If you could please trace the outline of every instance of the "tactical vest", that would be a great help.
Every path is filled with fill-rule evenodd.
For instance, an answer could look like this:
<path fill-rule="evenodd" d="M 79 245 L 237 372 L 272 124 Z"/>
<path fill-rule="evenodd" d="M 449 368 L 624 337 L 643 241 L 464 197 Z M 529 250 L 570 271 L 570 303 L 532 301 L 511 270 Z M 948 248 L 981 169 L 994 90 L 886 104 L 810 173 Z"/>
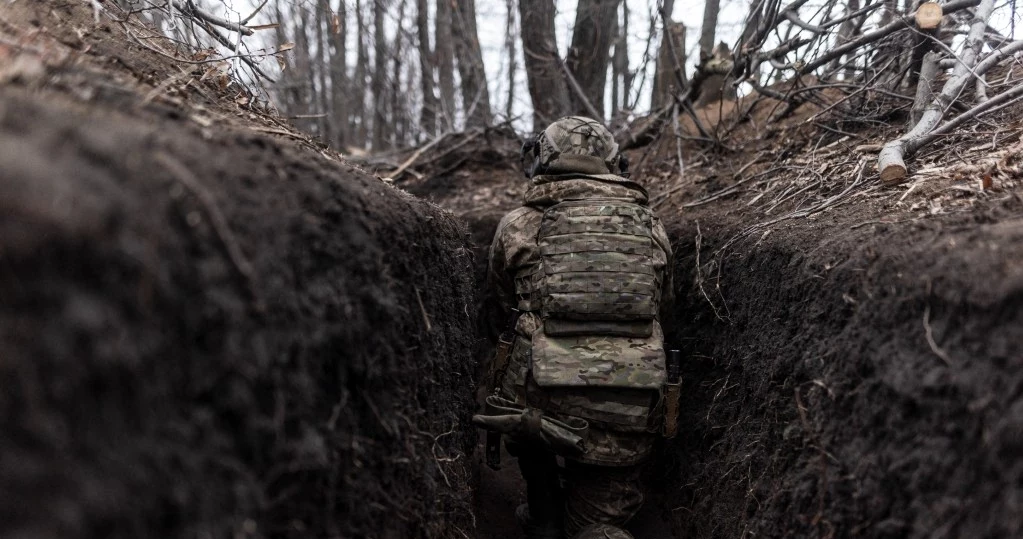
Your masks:
<path fill-rule="evenodd" d="M 648 207 L 613 199 L 587 199 L 562 202 L 550 207 L 544 213 L 537 237 L 540 260 L 538 271 L 533 275 L 540 300 L 540 312 L 547 336 L 564 336 L 584 334 L 614 335 L 628 337 L 649 337 L 652 333 L 660 296 L 660 279 L 655 270 L 654 261 L 653 216 Z"/>
<path fill-rule="evenodd" d="M 656 318 L 660 300 L 662 272 L 655 262 L 654 217 L 648 207 L 616 199 L 585 199 L 561 202 L 545 210 L 537 235 L 539 263 L 529 276 L 531 285 L 525 294 L 543 322 L 532 336 L 531 371 L 537 384 L 548 388 L 588 386 L 597 387 L 659 390 L 664 380 L 663 336 Z"/>

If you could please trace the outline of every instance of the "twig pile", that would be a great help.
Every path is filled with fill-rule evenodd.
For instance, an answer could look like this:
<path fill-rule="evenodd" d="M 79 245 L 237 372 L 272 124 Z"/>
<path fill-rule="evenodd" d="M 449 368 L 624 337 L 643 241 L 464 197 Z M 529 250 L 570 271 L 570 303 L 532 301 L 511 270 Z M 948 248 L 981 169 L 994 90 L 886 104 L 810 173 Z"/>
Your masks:
<path fill-rule="evenodd" d="M 738 83 L 748 83 L 758 94 L 785 102 L 788 106 L 773 119 L 781 119 L 806 102 L 816 102 L 827 110 L 831 122 L 844 126 L 890 124 L 903 118 L 908 108 L 911 113 L 907 133 L 887 143 L 878 157 L 879 178 L 887 185 L 903 182 L 909 173 L 903 160 L 944 135 L 951 134 L 978 120 L 980 116 L 1002 110 L 1023 99 L 1023 81 L 1010 69 L 1003 80 L 989 82 L 985 76 L 998 67 L 1019 62 L 1017 56 L 1023 49 L 1023 41 L 1002 35 L 990 25 L 994 17 L 1016 16 L 1011 4 L 996 5 L 995 0 L 956 0 L 942 4 L 926 1 L 911 13 L 899 13 L 892 2 L 876 1 L 861 7 L 859 1 L 812 3 L 807 0 L 797 0 L 784 7 L 778 0 L 759 0 L 752 7 L 736 51 L 732 74 Z M 780 90 L 769 87 L 768 82 L 784 77 L 794 77 L 793 83 Z M 827 103 L 822 94 L 826 89 L 843 93 L 837 103 Z M 934 89 L 944 79 L 940 92 Z"/>

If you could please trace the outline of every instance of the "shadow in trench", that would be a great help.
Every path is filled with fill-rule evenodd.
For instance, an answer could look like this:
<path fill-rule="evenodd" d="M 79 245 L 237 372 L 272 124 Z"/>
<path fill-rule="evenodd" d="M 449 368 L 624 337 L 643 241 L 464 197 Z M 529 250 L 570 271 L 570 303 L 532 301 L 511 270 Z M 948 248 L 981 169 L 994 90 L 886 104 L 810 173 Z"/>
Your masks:
<path fill-rule="evenodd" d="M 502 445 L 501 469 L 497 471 L 490 469 L 483 461 L 483 446 L 482 437 L 474 457 L 479 470 L 479 491 L 476 501 L 478 539 L 523 539 L 524 536 L 514 516 L 515 508 L 526 500 L 525 484 L 520 474 L 515 458 L 509 455 Z M 662 493 L 653 491 L 649 486 L 646 501 L 638 514 L 629 522 L 627 529 L 634 535 L 635 539 L 666 539 L 672 537 L 670 522 L 663 517 Z"/>

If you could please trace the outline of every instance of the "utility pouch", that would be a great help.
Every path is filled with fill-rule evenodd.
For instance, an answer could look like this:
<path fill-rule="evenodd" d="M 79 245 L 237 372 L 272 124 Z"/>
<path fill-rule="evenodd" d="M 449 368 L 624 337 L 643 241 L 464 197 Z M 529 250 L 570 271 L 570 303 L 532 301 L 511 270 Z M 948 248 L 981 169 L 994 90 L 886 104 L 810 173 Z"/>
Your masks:
<path fill-rule="evenodd" d="M 664 418 L 663 433 L 664 437 L 670 439 L 675 437 L 678 431 L 681 381 L 680 382 L 680 350 L 668 350 L 666 363 L 667 377 L 663 386 L 664 404 Z"/>
<path fill-rule="evenodd" d="M 497 392 L 501 386 L 502 381 L 506 374 L 511 350 L 514 342 L 515 336 L 514 331 L 507 331 L 502 333 L 499 338 L 493 362 L 492 362 L 489 376 L 491 392 Z"/>
<path fill-rule="evenodd" d="M 492 395 L 498 395 L 507 371 L 510 355 L 515 339 L 514 327 L 519 313 L 513 310 L 511 320 L 508 327 L 499 337 L 493 361 L 490 368 L 489 377 Z M 485 459 L 488 466 L 494 470 L 500 470 L 500 456 L 501 432 L 494 430 L 487 430 L 485 453 Z"/>
<path fill-rule="evenodd" d="M 472 419 L 473 424 L 489 431 L 505 434 L 522 443 L 544 447 L 559 455 L 566 456 L 578 456 L 586 451 L 586 438 L 589 427 L 588 421 L 577 418 L 568 417 L 560 419 L 544 415 L 540 410 L 520 405 L 493 394 L 485 400 L 485 408 L 483 413 L 474 415 Z"/>

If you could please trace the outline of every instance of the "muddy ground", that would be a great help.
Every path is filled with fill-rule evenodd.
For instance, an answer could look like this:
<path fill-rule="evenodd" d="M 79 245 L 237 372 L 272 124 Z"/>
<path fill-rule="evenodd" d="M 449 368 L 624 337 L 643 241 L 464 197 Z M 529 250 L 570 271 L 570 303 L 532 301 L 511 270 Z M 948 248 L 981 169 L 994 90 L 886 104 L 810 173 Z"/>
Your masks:
<path fill-rule="evenodd" d="M 124 26 L 106 20 L 96 27 L 86 2 L 16 2 L 0 13 L 0 351 L 0 537 L 453 537 L 473 535 L 471 454 L 477 438 L 466 426 L 473 407 L 474 287 L 465 226 L 445 211 L 393 188 L 295 133 L 252 102 L 243 89 L 190 64 L 180 64 L 123 42 Z"/>

